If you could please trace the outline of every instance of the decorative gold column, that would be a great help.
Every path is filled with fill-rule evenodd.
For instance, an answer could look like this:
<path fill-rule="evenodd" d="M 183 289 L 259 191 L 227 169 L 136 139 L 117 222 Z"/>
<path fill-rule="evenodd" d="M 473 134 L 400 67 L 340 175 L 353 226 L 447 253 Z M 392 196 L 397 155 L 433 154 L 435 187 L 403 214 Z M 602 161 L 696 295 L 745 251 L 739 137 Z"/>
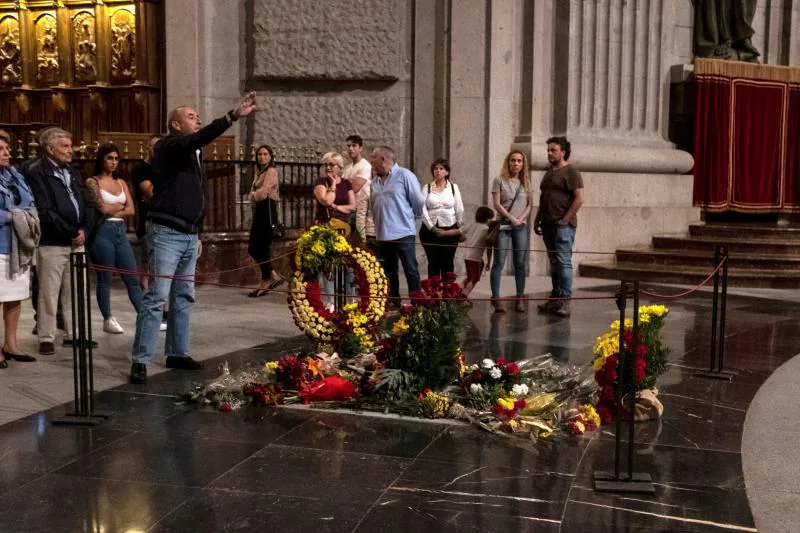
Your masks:
<path fill-rule="evenodd" d="M 109 26 L 110 22 L 106 6 L 99 1 L 95 6 L 95 19 L 97 52 L 97 80 L 96 85 L 104 87 L 109 85 L 110 77 L 110 33 Z"/>
<path fill-rule="evenodd" d="M 68 8 L 64 6 L 62 2 L 58 2 L 56 10 L 58 53 L 59 69 L 59 86 L 73 87 L 74 81 L 74 64 L 72 52 L 71 33 L 71 26 L 70 13 Z"/>
<path fill-rule="evenodd" d="M 18 13 L 19 21 L 20 49 L 21 61 L 22 89 L 31 89 L 35 84 L 36 70 L 35 33 L 30 11 L 24 4 L 20 6 Z"/>

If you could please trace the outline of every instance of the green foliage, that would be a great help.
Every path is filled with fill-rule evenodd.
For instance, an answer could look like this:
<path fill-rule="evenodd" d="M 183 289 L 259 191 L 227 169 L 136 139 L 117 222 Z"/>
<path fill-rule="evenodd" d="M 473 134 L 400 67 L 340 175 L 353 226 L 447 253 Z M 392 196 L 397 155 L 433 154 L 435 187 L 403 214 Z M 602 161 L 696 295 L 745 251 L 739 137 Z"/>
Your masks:
<path fill-rule="evenodd" d="M 408 319 L 409 329 L 398 341 L 389 358 L 389 367 L 407 372 L 417 377 L 423 386 L 436 390 L 440 390 L 456 380 L 458 376 L 457 358 L 462 338 L 467 307 L 461 301 L 441 301 L 428 306 L 418 306 Z"/>
<path fill-rule="evenodd" d="M 391 368 L 384 368 L 375 373 L 375 377 L 377 381 L 374 390 L 376 394 L 389 400 L 397 401 L 406 398 L 413 398 L 415 391 L 420 390 L 420 383 L 417 376 L 413 374 L 399 369 Z"/>
<path fill-rule="evenodd" d="M 340 337 L 336 346 L 336 351 L 342 359 L 351 359 L 359 355 L 364 351 L 360 337 L 351 332 L 347 332 Z"/>
<path fill-rule="evenodd" d="M 664 317 L 652 315 L 649 321 L 640 325 L 640 330 L 641 342 L 645 343 L 648 347 L 648 352 L 646 358 L 647 364 L 646 375 L 644 380 L 638 389 L 650 389 L 656 386 L 658 378 L 666 372 L 668 365 L 667 359 L 670 351 L 668 347 L 664 346 L 661 335 L 661 331 L 664 321 Z"/>

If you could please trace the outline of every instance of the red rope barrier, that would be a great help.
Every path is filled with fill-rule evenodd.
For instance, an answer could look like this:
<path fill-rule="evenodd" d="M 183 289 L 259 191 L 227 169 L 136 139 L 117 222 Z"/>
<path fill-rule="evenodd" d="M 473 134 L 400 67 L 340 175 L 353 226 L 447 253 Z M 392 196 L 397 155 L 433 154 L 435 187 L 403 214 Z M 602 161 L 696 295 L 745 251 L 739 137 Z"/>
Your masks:
<path fill-rule="evenodd" d="M 697 291 L 709 282 L 725 263 L 728 257 L 724 257 L 714 270 L 698 285 L 690 289 L 677 293 L 669 295 L 654 293 L 643 290 L 639 291 L 644 295 L 656 298 L 667 299 L 672 299 L 684 297 Z"/>

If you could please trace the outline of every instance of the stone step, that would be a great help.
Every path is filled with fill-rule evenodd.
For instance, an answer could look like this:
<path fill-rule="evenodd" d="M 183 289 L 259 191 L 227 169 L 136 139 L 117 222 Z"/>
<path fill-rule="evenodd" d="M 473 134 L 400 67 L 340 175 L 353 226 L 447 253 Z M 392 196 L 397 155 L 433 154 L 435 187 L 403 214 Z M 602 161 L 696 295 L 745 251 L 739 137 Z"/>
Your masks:
<path fill-rule="evenodd" d="M 714 251 L 702 250 L 670 249 L 655 249 L 651 247 L 638 247 L 634 248 L 617 249 L 616 254 L 616 262 L 623 263 L 653 265 L 682 265 L 696 267 L 712 267 L 714 263 Z M 800 256 L 791 256 L 768 253 L 740 252 L 730 252 L 729 259 L 729 268 L 779 269 L 800 270 Z"/>
<path fill-rule="evenodd" d="M 665 265 L 646 265 L 637 263 L 621 262 L 591 262 L 579 264 L 579 276 L 604 279 L 655 282 L 667 284 L 674 284 L 691 285 L 698 284 L 708 277 L 712 270 L 708 267 Z M 793 271 L 781 269 L 766 269 L 730 268 L 728 274 L 729 286 L 796 289 L 800 288 L 800 271 Z"/>
<path fill-rule="evenodd" d="M 770 241 L 775 240 L 792 241 L 800 243 L 800 227 L 796 226 L 778 226 L 774 224 L 766 224 L 751 223 L 745 224 L 727 223 L 698 223 L 689 225 L 689 235 L 693 237 L 733 238 L 738 239 L 744 238 L 750 240 L 766 240 Z"/>
<path fill-rule="evenodd" d="M 685 250 L 704 251 L 713 253 L 716 244 L 722 244 L 727 245 L 729 254 L 744 254 L 748 253 L 767 254 L 784 257 L 800 257 L 800 242 L 789 240 L 755 239 L 744 236 L 734 237 L 690 236 L 678 234 L 653 236 L 652 245 L 653 249 Z"/>

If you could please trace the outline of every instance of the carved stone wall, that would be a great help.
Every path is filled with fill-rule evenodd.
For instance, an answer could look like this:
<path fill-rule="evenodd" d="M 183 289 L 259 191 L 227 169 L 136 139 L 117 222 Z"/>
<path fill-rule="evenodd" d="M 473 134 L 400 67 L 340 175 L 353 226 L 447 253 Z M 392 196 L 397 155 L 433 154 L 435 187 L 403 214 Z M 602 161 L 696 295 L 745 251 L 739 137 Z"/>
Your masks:
<path fill-rule="evenodd" d="M 405 146 L 405 134 L 409 129 L 406 110 L 407 104 L 404 99 L 388 96 L 354 96 L 345 94 L 335 95 L 324 96 L 267 96 L 260 101 L 266 112 L 257 114 L 254 127 L 254 137 L 257 143 L 265 142 L 275 147 L 286 147 L 290 146 L 311 147 L 320 152 L 335 148 L 343 152 L 346 136 L 356 132 L 364 138 L 365 145 L 386 144 L 394 146 Z"/>
<path fill-rule="evenodd" d="M 333 149 L 343 151 L 346 137 L 351 134 L 361 134 L 367 146 L 388 143 L 398 152 L 401 164 L 410 165 L 411 156 L 412 76 L 413 58 L 412 54 L 413 0 L 331 0 L 321 3 L 310 0 L 250 0 L 245 9 L 244 19 L 246 38 L 253 44 L 248 47 L 245 86 L 257 90 L 264 111 L 257 114 L 248 141 L 256 144 L 267 142 L 276 147 L 312 149 L 321 152 Z"/>
<path fill-rule="evenodd" d="M 257 0 L 254 7 L 253 30 L 254 53 L 253 76 L 261 78 L 316 80 L 320 79 L 343 80 L 388 80 L 407 79 L 406 58 L 403 57 L 405 16 L 402 0 L 327 0 L 321 3 L 316 0 Z"/>

